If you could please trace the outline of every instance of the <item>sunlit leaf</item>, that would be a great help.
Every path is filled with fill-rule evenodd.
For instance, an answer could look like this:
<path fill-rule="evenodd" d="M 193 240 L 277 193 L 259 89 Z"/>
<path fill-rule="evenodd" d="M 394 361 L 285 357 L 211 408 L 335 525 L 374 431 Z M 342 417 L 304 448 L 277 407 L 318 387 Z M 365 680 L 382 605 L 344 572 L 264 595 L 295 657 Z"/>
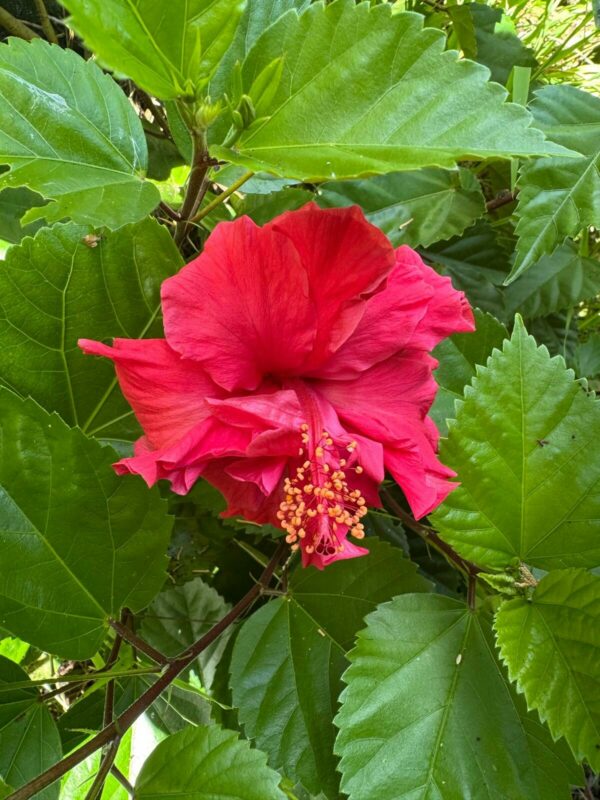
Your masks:
<path fill-rule="evenodd" d="M 64 0 L 64 4 L 71 13 L 70 23 L 106 66 L 133 79 L 139 86 L 162 99 L 190 96 L 207 83 L 233 39 L 240 17 L 245 5 L 245 0 L 188 0 L 184 2 L 164 3 L 149 0 Z"/>
<path fill-rule="evenodd" d="M 204 728 L 188 728 L 166 739 L 157 746 L 145 763 L 136 782 L 135 793 L 136 800 L 149 800 L 162 797 L 202 800 L 214 800 L 221 797 L 230 800 L 285 800 L 285 795 L 278 787 L 280 776 L 266 765 L 266 756 L 256 749 L 252 749 L 247 741 L 240 740 L 237 734 L 212 725 Z"/>
<path fill-rule="evenodd" d="M 460 484 L 431 517 L 441 536 L 466 558 L 491 569 L 515 567 L 522 561 L 545 570 L 571 566 L 595 566 L 600 560 L 600 463 L 594 443 L 600 434 L 600 406 L 573 377 L 559 357 L 551 358 L 544 347 L 538 347 L 518 318 L 511 339 L 504 342 L 503 352 L 495 351 L 485 367 L 480 368 L 458 409 L 457 416 L 441 449 L 441 460 L 457 471 Z"/>
<path fill-rule="evenodd" d="M 504 103 L 506 94 L 498 85 L 486 82 L 486 71 L 472 62 L 457 60 L 456 53 L 444 51 L 445 39 L 441 31 L 422 27 L 422 16 L 411 14 L 392 14 L 389 5 L 354 4 L 353 0 L 337 0 L 329 5 L 314 4 L 299 17 L 291 10 L 259 38 L 243 63 L 243 84 L 249 88 L 257 76 L 278 57 L 284 56 L 282 77 L 264 115 L 230 147 L 213 147 L 215 155 L 256 170 L 262 169 L 302 180 L 328 180 L 431 166 L 452 167 L 460 159 L 560 153 L 557 145 L 544 141 L 539 131 L 529 127 L 530 116 L 522 107 Z"/>
<path fill-rule="evenodd" d="M 571 569 L 552 572 L 542 579 L 529 600 L 521 597 L 503 602 L 497 614 L 495 625 L 500 653 L 507 666 L 510 677 L 524 694 L 529 707 L 537 710 L 556 738 L 564 735 L 578 760 L 586 759 L 596 771 L 600 770 L 600 577 L 583 570 Z"/>
<path fill-rule="evenodd" d="M 68 217 L 79 223 L 113 228 L 143 218 L 159 203 L 160 198 L 157 188 L 143 179 L 147 163 L 147 150 L 142 126 L 133 108 L 120 88 L 91 61 L 86 62 L 72 50 L 51 46 L 40 39 L 30 42 L 13 38 L 0 46 L 0 92 L 8 109 L 0 121 L 0 163 L 10 165 L 10 171 L 0 175 L 0 188 L 25 186 L 54 202 L 31 208 L 23 218 L 23 224 L 45 218 L 49 223 Z"/>

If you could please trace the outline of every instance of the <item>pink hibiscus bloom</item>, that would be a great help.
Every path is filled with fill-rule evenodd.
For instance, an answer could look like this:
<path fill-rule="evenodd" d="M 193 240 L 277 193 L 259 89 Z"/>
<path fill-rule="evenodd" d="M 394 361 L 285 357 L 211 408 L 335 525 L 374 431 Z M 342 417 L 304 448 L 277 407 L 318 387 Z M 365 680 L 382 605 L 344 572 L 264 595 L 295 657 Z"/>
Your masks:
<path fill-rule="evenodd" d="M 113 359 L 120 384 L 145 433 L 135 446 L 135 455 L 117 462 L 116 472 L 140 474 L 149 485 L 166 478 L 175 492 L 186 494 L 201 475 L 220 490 L 228 501 L 226 515 L 282 525 L 292 548 L 301 547 L 303 562 L 320 568 L 337 559 L 357 556 L 367 552 L 352 541 L 364 538 L 363 518 L 368 505 L 379 506 L 378 488 L 386 468 L 402 488 L 417 519 L 429 513 L 451 492 L 453 473 L 435 458 L 439 433 L 427 414 L 438 388 L 431 372 L 438 364 L 427 352 L 450 333 L 474 330 L 473 314 L 463 294 L 454 290 L 449 279 L 436 274 L 406 245 L 395 250 L 382 232 L 367 221 L 358 207 L 324 210 L 312 204 L 285 214 L 260 227 L 245 217 L 216 226 L 202 253 L 162 286 L 162 305 L 166 339 L 140 340 L 115 339 L 112 346 L 84 339 L 79 344 L 85 352 Z"/>

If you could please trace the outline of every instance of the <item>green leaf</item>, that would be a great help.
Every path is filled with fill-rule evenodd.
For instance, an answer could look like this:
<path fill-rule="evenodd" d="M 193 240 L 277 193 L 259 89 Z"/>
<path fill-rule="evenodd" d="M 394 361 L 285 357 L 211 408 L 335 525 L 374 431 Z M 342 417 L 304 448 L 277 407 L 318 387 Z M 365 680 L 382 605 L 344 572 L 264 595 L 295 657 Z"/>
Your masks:
<path fill-rule="evenodd" d="M 11 637 L 7 637 L 0 640 L 0 655 L 11 660 L 19 664 L 23 661 L 30 648 L 29 644 L 17 638 Z"/>
<path fill-rule="evenodd" d="M 600 224 L 600 98 L 567 85 L 545 87 L 537 92 L 532 108 L 537 123 L 551 140 L 580 153 L 580 158 L 554 158 L 535 161 L 523 167 L 519 181 L 519 200 L 516 212 L 519 218 L 516 230 L 519 237 L 516 261 L 509 278 L 513 279 L 528 269 L 545 253 L 550 253 L 569 236 L 574 236 L 587 227 Z"/>
<path fill-rule="evenodd" d="M 60 800 L 86 800 L 87 794 L 91 787 L 98 771 L 102 756 L 102 751 L 98 750 L 71 770 L 63 778 L 60 785 Z M 130 728 L 121 741 L 115 763 L 116 767 L 125 775 L 129 774 L 130 767 L 132 734 Z M 102 793 L 102 800 L 128 800 L 128 794 L 118 781 L 110 772 L 106 779 Z"/>
<path fill-rule="evenodd" d="M 453 31 L 463 52 L 465 57 L 474 59 L 477 54 L 477 44 L 474 21 L 468 4 L 456 5 L 448 5 L 446 9 L 452 23 Z"/>
<path fill-rule="evenodd" d="M 213 726 L 203 728 L 188 728 L 162 741 L 146 761 L 136 782 L 135 791 L 135 800 L 154 800 L 159 797 L 184 798 L 199 800 L 215 800 L 220 797 L 229 800 L 285 800 L 285 796 L 278 786 L 281 777 L 266 765 L 266 755 L 255 749 L 251 749 L 248 742 L 239 739 L 236 733 Z"/>
<path fill-rule="evenodd" d="M 310 5 L 311 0 L 248 0 L 231 44 L 220 63 L 213 78 L 210 80 L 209 93 L 213 98 L 218 97 L 227 91 L 236 62 L 243 62 L 250 49 L 265 30 L 274 23 L 284 14 L 292 8 L 300 12 Z"/>
<path fill-rule="evenodd" d="M 180 654 L 195 642 L 227 613 L 229 606 L 215 590 L 198 578 L 179 586 L 169 587 L 159 594 L 150 605 L 144 617 L 140 633 L 143 638 L 161 652 L 170 657 Z M 218 662 L 227 644 L 228 635 L 222 635 L 215 643 L 201 653 L 191 669 L 195 678 L 204 689 L 210 689 Z"/>
<path fill-rule="evenodd" d="M 335 749 L 341 755 L 342 789 L 354 800 L 396 800 L 402 796 L 414 800 L 454 800 L 460 798 L 499 800 L 522 798 L 541 800 L 569 800 L 569 784 L 581 782 L 581 776 L 564 743 L 554 744 L 548 733 L 509 684 L 495 657 L 491 629 L 486 620 L 469 611 L 463 603 L 441 595 L 403 595 L 384 605 L 368 617 L 367 628 L 359 634 L 357 647 L 350 655 L 352 664 L 343 677 L 347 685 L 342 696 L 343 706 L 335 721 L 340 730 Z"/>
<path fill-rule="evenodd" d="M 139 478 L 117 477 L 110 467 L 116 456 L 115 451 L 85 437 L 78 429 L 69 429 L 57 415 L 49 415 L 31 400 L 23 401 L 5 389 L 0 390 L 0 612 L 3 626 L 14 634 L 48 652 L 76 660 L 92 657 L 105 637 L 108 617 L 117 617 L 123 606 L 139 611 L 153 599 L 164 580 L 165 556 L 171 525 L 157 488 L 149 491 Z"/>
<path fill-rule="evenodd" d="M 589 337 L 585 342 L 579 343 L 576 352 L 576 361 L 578 374 L 583 377 L 594 378 L 600 374 L 600 333 L 596 332 Z"/>
<path fill-rule="evenodd" d="M 560 357 L 551 358 L 545 347 L 538 347 L 518 317 L 510 340 L 505 341 L 502 352 L 495 351 L 468 388 L 441 450 L 441 461 L 457 471 L 460 485 L 436 511 L 431 519 L 442 537 L 466 558 L 495 571 L 525 563 L 547 570 L 571 566 L 594 566 L 600 561 L 600 491 L 600 459 L 593 444 L 600 435 L 600 404 L 582 389 Z"/>
<path fill-rule="evenodd" d="M 397 548 L 369 539 L 370 555 L 330 565 L 325 572 L 309 569 L 297 571 L 292 578 L 287 597 L 269 603 L 254 614 L 243 626 L 235 641 L 231 666 L 231 689 L 246 735 L 268 754 L 270 763 L 292 780 L 301 782 L 313 795 L 323 791 L 328 797 L 337 798 L 339 778 L 333 753 L 334 731 L 332 722 L 341 685 L 340 677 L 346 665 L 345 656 L 366 614 L 379 603 L 403 591 L 427 591 L 429 584 L 416 574 L 415 567 Z"/>
<path fill-rule="evenodd" d="M 289 188 L 269 194 L 246 194 L 239 212 L 248 215 L 259 225 L 263 225 L 281 213 L 299 208 L 314 199 L 314 194 L 310 191 L 298 188 Z"/>
<path fill-rule="evenodd" d="M 476 328 L 476 332 L 464 334 L 456 334 L 446 339 L 435 348 L 434 355 L 440 363 L 435 373 L 436 382 L 440 386 L 433 406 L 429 413 L 443 432 L 447 432 L 446 421 L 455 417 L 455 400 L 462 400 L 464 388 L 476 374 L 476 366 L 485 364 L 493 349 L 502 347 L 503 340 L 508 337 L 508 332 L 503 324 L 491 315 L 476 309 L 474 313 Z"/>
<path fill-rule="evenodd" d="M 536 709 L 556 739 L 564 735 L 578 761 L 586 759 L 595 771 L 600 770 L 600 577 L 582 570 L 570 569 L 550 573 L 542 579 L 528 600 L 521 597 L 503 603 L 497 613 L 495 627 L 501 655 L 508 668 L 510 678 L 524 694 L 529 708 Z"/>
<path fill-rule="evenodd" d="M 531 49 L 525 46 L 517 36 L 510 32 L 497 29 L 497 24 L 501 21 L 503 14 L 502 10 L 477 3 L 471 3 L 467 5 L 475 27 L 476 51 L 475 60 L 484 65 L 490 69 L 491 79 L 506 86 L 513 66 L 532 67 L 537 66 L 537 62 Z"/>
<path fill-rule="evenodd" d="M 532 268 L 508 286 L 504 294 L 507 312 L 511 318 L 518 311 L 527 319 L 550 315 L 557 311 L 573 307 L 582 301 L 594 297 L 600 290 L 600 266 L 595 259 L 582 257 L 575 246 L 569 242 L 561 246 L 550 255 L 543 256 Z"/>
<path fill-rule="evenodd" d="M 4 114 L 0 123 L 0 163 L 10 165 L 10 171 L 0 176 L 0 187 L 26 186 L 54 202 L 29 210 L 23 218 L 23 224 L 45 218 L 49 223 L 68 217 L 79 223 L 114 228 L 143 218 L 159 203 L 160 197 L 156 187 L 142 179 L 147 163 L 147 151 L 143 128 L 133 108 L 119 86 L 92 62 L 86 62 L 73 51 L 49 45 L 40 39 L 29 42 L 12 38 L 0 47 L 0 91 L 11 112 Z"/>
<path fill-rule="evenodd" d="M 233 39 L 246 0 L 190 0 L 167 5 L 149 0 L 66 0 L 64 4 L 71 13 L 70 23 L 106 66 L 134 80 L 140 87 L 162 99 L 191 96 L 207 83 Z"/>
<path fill-rule="evenodd" d="M 471 304 L 500 318 L 505 316 L 503 296 L 497 286 L 503 282 L 509 269 L 508 256 L 498 242 L 495 231 L 488 222 L 480 220 L 461 236 L 457 236 L 447 242 L 440 242 L 423 251 L 423 255 L 428 262 L 440 266 L 442 273 L 450 277 L 455 288 L 465 292 Z"/>
<path fill-rule="evenodd" d="M 38 689 L 32 687 L 0 692 L 0 777 L 15 790 L 60 759 L 62 755 L 60 739 L 54 720 L 45 706 L 40 702 Z M 0 685 L 4 688 L 13 683 L 20 683 L 28 680 L 27 673 L 17 665 L 4 657 L 0 657 Z M 35 795 L 40 800 L 57 800 L 59 786 L 55 784 Z"/>
<path fill-rule="evenodd" d="M 438 169 L 424 169 L 413 172 L 402 172 L 373 177 L 369 180 L 330 182 L 324 184 L 319 191 L 319 205 L 326 207 L 347 206 L 357 204 L 364 210 L 369 221 L 381 228 L 395 246 L 406 244 L 412 247 L 426 246 L 461 233 L 485 212 L 484 198 L 478 182 L 468 170 L 449 171 Z"/>
<path fill-rule="evenodd" d="M 0 239 L 12 243 L 18 243 L 25 235 L 33 235 L 38 228 L 42 225 L 41 221 L 28 225 L 22 226 L 19 221 L 30 208 L 41 205 L 45 202 L 38 194 L 25 188 L 12 189 L 8 188 L 0 192 Z"/>
<path fill-rule="evenodd" d="M 533 319 L 530 324 L 530 331 L 538 343 L 546 346 L 551 355 L 559 355 L 563 357 L 568 367 L 573 367 L 578 338 L 577 317 L 569 310 L 565 312 L 560 312 L 547 316 Z"/>
<path fill-rule="evenodd" d="M 160 336 L 162 332 L 159 316 L 161 282 L 182 266 L 182 260 L 167 229 L 151 219 L 127 226 L 86 244 L 86 228 L 70 223 L 40 230 L 36 236 L 9 250 L 0 275 L 0 381 L 23 396 L 30 395 L 48 411 L 57 411 L 67 423 L 104 436 L 131 440 L 139 436 L 139 428 L 129 407 L 118 391 L 112 364 L 83 355 L 76 343 L 79 337 L 104 340 L 116 336 L 127 338 Z"/>
<path fill-rule="evenodd" d="M 256 171 L 262 169 L 301 180 L 319 181 L 431 166 L 452 167 L 459 159 L 559 153 L 556 145 L 544 141 L 539 131 L 529 127 L 530 115 L 519 106 L 504 103 L 506 94 L 499 86 L 487 82 L 485 70 L 471 62 L 457 60 L 455 52 L 444 51 L 445 37 L 441 31 L 422 28 L 423 16 L 408 13 L 391 15 L 390 5 L 355 4 L 352 0 L 337 0 L 329 5 L 314 4 L 299 17 L 291 10 L 259 38 L 243 64 L 243 84 L 248 88 L 267 65 L 284 54 L 283 76 L 264 116 L 243 133 L 233 147 L 213 147 L 213 154 Z"/>

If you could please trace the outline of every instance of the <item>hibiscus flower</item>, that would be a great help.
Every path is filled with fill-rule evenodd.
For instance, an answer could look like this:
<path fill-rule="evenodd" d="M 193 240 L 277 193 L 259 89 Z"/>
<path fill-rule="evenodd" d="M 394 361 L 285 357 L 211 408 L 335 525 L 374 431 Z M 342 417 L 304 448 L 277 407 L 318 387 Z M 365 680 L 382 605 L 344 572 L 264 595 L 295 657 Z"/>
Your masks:
<path fill-rule="evenodd" d="M 401 487 L 416 518 L 429 514 L 452 490 L 454 473 L 437 460 L 438 430 L 427 416 L 437 389 L 432 373 L 438 363 L 428 353 L 445 336 L 474 329 L 473 315 L 464 295 L 428 266 L 406 245 L 395 250 L 380 230 L 368 222 L 358 207 L 322 210 L 312 203 L 259 227 L 248 216 L 217 225 L 201 254 L 161 286 L 165 339 L 142 340 L 115 339 L 112 346 L 84 339 L 79 342 L 84 352 L 113 359 L 120 385 L 145 434 L 136 444 L 134 456 L 115 463 L 116 472 L 140 474 L 149 485 L 166 478 L 176 493 L 186 494 L 201 475 L 221 491 L 229 504 L 225 514 L 282 526 L 293 549 L 301 548 L 303 563 L 322 568 L 330 562 L 368 552 L 355 543 L 364 537 L 363 517 L 368 506 L 380 506 L 378 490 L 386 468 Z"/>

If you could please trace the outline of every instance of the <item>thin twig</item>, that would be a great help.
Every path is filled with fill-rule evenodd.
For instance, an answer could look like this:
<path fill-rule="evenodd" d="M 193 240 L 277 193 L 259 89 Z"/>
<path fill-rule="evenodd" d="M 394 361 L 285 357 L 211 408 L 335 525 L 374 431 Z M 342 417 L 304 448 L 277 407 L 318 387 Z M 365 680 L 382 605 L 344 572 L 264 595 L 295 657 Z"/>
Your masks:
<path fill-rule="evenodd" d="M 58 39 L 52 23 L 49 18 L 47 10 L 45 5 L 44 0 L 34 0 L 35 2 L 36 8 L 41 25 L 41 27 L 48 41 L 54 44 L 58 44 Z"/>
<path fill-rule="evenodd" d="M 107 777 L 111 770 L 117 755 L 120 743 L 120 737 L 116 736 L 112 741 L 104 754 L 98 771 L 90 789 L 85 796 L 85 800 L 96 800 L 101 794 Z"/>
<path fill-rule="evenodd" d="M 143 640 L 129 628 L 125 625 L 115 620 L 110 619 L 109 622 L 110 626 L 114 629 L 121 638 L 131 644 L 134 648 L 147 656 L 153 661 L 161 666 L 165 666 L 170 663 L 170 659 L 162 653 Z"/>
<path fill-rule="evenodd" d="M 383 489 L 381 493 L 384 496 L 387 503 L 404 524 L 405 524 L 442 554 L 457 567 L 468 576 L 476 576 L 481 570 L 478 566 L 471 562 L 464 559 L 432 529 L 415 520 L 411 515 L 406 512 L 387 489 Z"/>
<path fill-rule="evenodd" d="M 111 773 L 116 779 L 123 787 L 131 798 L 134 798 L 134 788 L 122 772 L 114 764 L 111 768 Z"/>
<path fill-rule="evenodd" d="M 516 193 L 509 190 L 503 190 L 495 197 L 486 203 L 486 210 L 491 211 L 508 204 L 512 203 L 516 198 Z"/>
<path fill-rule="evenodd" d="M 195 216 L 191 218 L 190 222 L 197 222 L 204 218 L 212 211 L 224 202 L 228 198 L 232 195 L 245 183 L 251 178 L 253 177 L 254 173 L 250 171 L 246 173 L 239 179 L 232 184 L 220 194 L 216 198 L 201 209 Z"/>
<path fill-rule="evenodd" d="M 80 747 L 8 796 L 5 800 L 27 800 L 50 785 L 102 747 L 122 736 L 187 667 L 235 621 L 249 608 L 268 586 L 277 567 L 288 550 L 288 546 L 281 542 L 260 578 L 227 614 L 202 637 L 169 664 L 155 683 L 146 690 L 135 702 L 112 722 Z"/>
<path fill-rule="evenodd" d="M 5 28 L 10 34 L 29 41 L 40 37 L 21 20 L 15 17 L 7 10 L 4 7 L 0 6 L 0 26 Z"/>
<path fill-rule="evenodd" d="M 208 188 L 207 176 L 210 169 L 215 163 L 208 153 L 208 146 L 205 130 L 192 131 L 193 154 L 191 170 L 188 181 L 186 192 L 180 213 L 181 220 L 177 224 L 174 240 L 177 245 L 181 247 L 187 236 L 190 222 L 193 218 Z"/>
<path fill-rule="evenodd" d="M 170 219 L 177 222 L 181 220 L 181 215 L 164 201 L 160 201 L 159 207 Z"/>

